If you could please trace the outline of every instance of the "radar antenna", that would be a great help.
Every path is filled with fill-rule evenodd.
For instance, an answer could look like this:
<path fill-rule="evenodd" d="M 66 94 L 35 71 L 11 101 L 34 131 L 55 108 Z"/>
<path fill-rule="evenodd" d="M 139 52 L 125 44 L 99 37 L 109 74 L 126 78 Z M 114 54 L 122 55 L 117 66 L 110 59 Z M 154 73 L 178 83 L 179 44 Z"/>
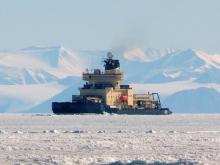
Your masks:
<path fill-rule="evenodd" d="M 112 59 L 114 55 L 110 52 L 107 53 L 107 58 L 110 59 Z"/>

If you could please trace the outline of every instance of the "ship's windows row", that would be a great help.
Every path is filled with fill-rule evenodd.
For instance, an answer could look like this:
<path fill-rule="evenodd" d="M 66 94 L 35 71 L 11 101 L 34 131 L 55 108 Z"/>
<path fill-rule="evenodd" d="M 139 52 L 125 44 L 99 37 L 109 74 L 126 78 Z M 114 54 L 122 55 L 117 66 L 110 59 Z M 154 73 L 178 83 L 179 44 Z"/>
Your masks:
<path fill-rule="evenodd" d="M 91 88 L 100 89 L 104 89 L 109 87 L 113 87 L 113 85 L 111 84 L 106 84 L 108 83 L 104 84 L 94 84 L 94 86 L 91 84 L 84 84 L 83 88 L 86 89 L 93 89 Z"/>

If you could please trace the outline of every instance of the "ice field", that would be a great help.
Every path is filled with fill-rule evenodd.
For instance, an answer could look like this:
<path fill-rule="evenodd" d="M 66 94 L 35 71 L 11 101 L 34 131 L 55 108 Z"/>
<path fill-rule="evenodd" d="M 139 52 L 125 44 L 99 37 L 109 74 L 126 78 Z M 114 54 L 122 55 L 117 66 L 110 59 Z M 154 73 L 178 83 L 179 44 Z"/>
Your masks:
<path fill-rule="evenodd" d="M 81 164 L 130 164 L 153 164 L 219 164 L 220 160 L 220 114 L 175 114 L 168 116 L 144 116 L 112 115 L 74 115 L 60 116 L 48 114 L 0 114 L 0 165 L 23 164 L 41 164 L 45 165 L 50 164 L 62 165 Z"/>

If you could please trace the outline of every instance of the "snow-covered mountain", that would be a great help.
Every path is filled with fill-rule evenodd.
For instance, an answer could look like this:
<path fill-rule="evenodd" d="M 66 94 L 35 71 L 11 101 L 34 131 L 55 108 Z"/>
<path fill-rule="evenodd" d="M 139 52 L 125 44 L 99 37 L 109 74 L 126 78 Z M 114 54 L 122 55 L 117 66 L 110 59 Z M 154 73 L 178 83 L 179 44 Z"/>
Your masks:
<path fill-rule="evenodd" d="M 197 82 L 208 83 L 219 83 L 220 63 L 220 55 L 208 55 L 208 54 L 190 49 L 186 50 L 183 50 L 164 55 L 158 59 L 147 62 L 145 62 L 142 64 L 139 62 L 128 62 L 125 68 L 131 68 L 128 66 L 132 65 L 136 67 L 135 71 L 132 70 L 132 67 L 127 73 L 128 81 L 134 80 L 139 83 L 161 83 L 175 81 L 180 81 L 193 79 Z M 141 79 L 140 77 L 141 74 Z"/>
<path fill-rule="evenodd" d="M 174 49 L 149 49 L 149 48 L 145 50 L 143 50 L 139 48 L 135 48 L 133 49 L 129 49 L 122 52 L 124 52 L 123 54 L 124 58 L 130 61 L 131 61 L 148 62 L 157 60 L 158 59 L 165 56 L 176 52 L 178 50 Z"/>
<path fill-rule="evenodd" d="M 78 55 L 71 51 L 62 47 L 41 48 L 35 47 L 30 47 L 17 52 L 4 52 L 0 53 L 0 84 L 5 84 L 9 85 L 18 84 L 39 84 L 51 82 L 70 76 L 80 76 L 81 72 L 85 67 L 81 61 Z"/>
<path fill-rule="evenodd" d="M 220 90 L 220 54 L 211 55 L 204 52 L 191 49 L 184 50 L 172 49 L 148 49 L 144 50 L 139 48 L 133 49 L 124 49 L 112 50 L 116 58 L 120 59 L 121 63 L 121 67 L 125 75 L 124 83 L 128 83 L 132 85 L 137 92 L 143 92 L 143 90 L 154 92 L 160 92 L 166 105 L 172 107 L 174 112 L 220 112 L 218 99 Z M 106 54 L 110 50 L 96 50 L 90 51 L 72 50 L 62 47 L 30 47 L 14 52 L 0 52 L 0 112 L 50 112 L 49 106 L 52 101 L 64 100 L 71 97 L 70 93 L 76 93 L 80 83 L 82 83 L 81 78 L 81 73 L 87 68 L 99 68 L 103 66 L 102 61 Z M 184 104 L 179 102 L 184 101 L 185 98 L 190 99 L 189 95 L 195 97 L 194 101 L 190 102 L 186 100 L 186 104 L 192 107 L 187 109 L 182 108 Z M 198 108 L 201 103 L 203 96 L 207 98 L 207 107 L 203 105 L 203 111 Z M 212 106 L 209 105 L 212 101 Z"/>

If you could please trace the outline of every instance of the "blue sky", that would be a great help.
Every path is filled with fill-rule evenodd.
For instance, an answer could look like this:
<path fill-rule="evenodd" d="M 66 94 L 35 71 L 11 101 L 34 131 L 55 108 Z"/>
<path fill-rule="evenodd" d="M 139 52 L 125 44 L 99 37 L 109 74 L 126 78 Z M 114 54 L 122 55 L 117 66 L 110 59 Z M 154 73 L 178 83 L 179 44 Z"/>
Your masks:
<path fill-rule="evenodd" d="M 220 53 L 220 0 L 125 0 L 0 0 L 0 50 L 15 50 L 26 47 L 35 45 L 40 46 L 53 46 L 62 45 L 74 49 L 85 49 L 83 50 L 126 48 L 134 47 L 151 48 L 191 48 L 198 49 L 210 52 L 215 52 Z"/>

